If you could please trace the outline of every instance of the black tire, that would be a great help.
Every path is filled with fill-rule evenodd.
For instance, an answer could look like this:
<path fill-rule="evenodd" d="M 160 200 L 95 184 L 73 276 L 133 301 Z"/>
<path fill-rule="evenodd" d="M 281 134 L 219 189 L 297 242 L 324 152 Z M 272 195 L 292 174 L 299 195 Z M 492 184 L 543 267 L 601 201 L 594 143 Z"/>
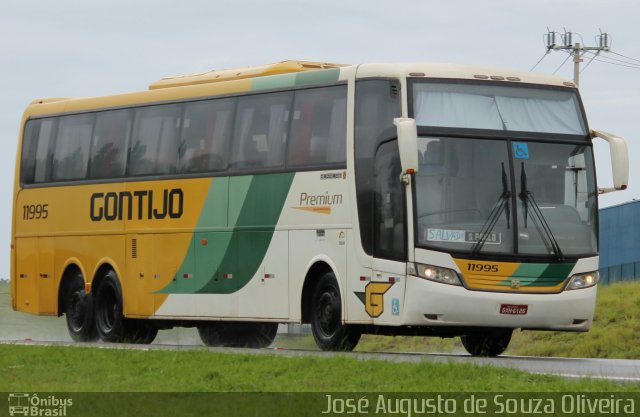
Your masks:
<path fill-rule="evenodd" d="M 154 341 L 158 333 L 158 328 L 153 324 L 151 320 L 135 319 L 128 319 L 124 318 L 124 333 L 121 342 L 125 343 L 144 344 L 149 344 Z"/>
<path fill-rule="evenodd" d="M 119 282 L 114 272 L 110 270 L 104 277 L 99 286 L 96 292 L 95 311 L 95 326 L 100 339 L 105 342 L 114 343 L 125 343 L 148 344 L 154 341 L 159 329 L 149 320 L 133 319 L 125 319 L 123 313 L 123 308 L 122 295 Z"/>
<path fill-rule="evenodd" d="M 507 330 L 505 331 L 495 331 L 484 334 L 474 334 L 461 336 L 461 341 L 467 352 L 473 356 L 480 357 L 496 357 L 503 353 L 507 348 L 510 342 L 512 335 L 512 330 Z"/>
<path fill-rule="evenodd" d="M 116 343 L 122 342 L 124 337 L 125 331 L 122 303 L 122 297 L 119 283 L 115 274 L 113 271 L 109 271 L 104 277 L 97 289 L 95 303 L 95 320 L 97 332 L 101 340 L 105 342 Z"/>
<path fill-rule="evenodd" d="M 327 351 L 349 351 L 353 350 L 359 341 L 361 336 L 360 330 L 356 327 L 346 325 L 342 323 L 342 305 L 339 287 L 337 281 L 332 271 L 323 275 L 318 281 L 313 292 L 311 302 L 310 319 L 312 332 L 317 345 L 321 349 Z"/>
<path fill-rule="evenodd" d="M 98 337 L 94 320 L 93 294 L 86 294 L 85 287 L 85 282 L 81 273 L 78 271 L 71 279 L 66 289 L 66 293 L 64 296 L 64 305 L 65 317 L 70 337 L 77 342 L 91 342 L 97 340 Z"/>
<path fill-rule="evenodd" d="M 198 325 L 198 332 L 204 344 L 208 346 L 217 347 L 236 347 L 259 348 L 269 347 L 276 337 L 278 323 L 257 323 L 235 322 L 207 322 Z"/>

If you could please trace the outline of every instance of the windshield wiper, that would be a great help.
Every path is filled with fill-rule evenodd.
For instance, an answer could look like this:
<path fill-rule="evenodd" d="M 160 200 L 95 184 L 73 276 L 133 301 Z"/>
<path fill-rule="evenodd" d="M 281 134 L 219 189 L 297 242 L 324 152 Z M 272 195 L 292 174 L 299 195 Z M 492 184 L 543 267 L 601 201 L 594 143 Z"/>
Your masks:
<path fill-rule="evenodd" d="M 524 227 L 527 228 L 527 220 L 529 216 L 529 208 L 531 205 L 532 218 L 533 222 L 545 245 L 552 250 L 554 254 L 560 262 L 563 258 L 563 254 L 559 245 L 541 211 L 539 206 L 535 200 L 532 192 L 527 189 L 527 178 L 523 161 L 521 164 L 521 191 L 519 195 L 523 205 L 524 213 Z"/>
<path fill-rule="evenodd" d="M 475 256 L 482 248 L 485 244 L 498 221 L 503 211 L 505 212 L 508 230 L 510 227 L 510 209 L 509 202 L 511 198 L 511 193 L 509 190 L 507 175 L 504 167 L 504 163 L 502 163 L 502 181 L 503 191 L 480 231 L 480 236 L 478 240 L 472 248 L 471 255 Z"/>

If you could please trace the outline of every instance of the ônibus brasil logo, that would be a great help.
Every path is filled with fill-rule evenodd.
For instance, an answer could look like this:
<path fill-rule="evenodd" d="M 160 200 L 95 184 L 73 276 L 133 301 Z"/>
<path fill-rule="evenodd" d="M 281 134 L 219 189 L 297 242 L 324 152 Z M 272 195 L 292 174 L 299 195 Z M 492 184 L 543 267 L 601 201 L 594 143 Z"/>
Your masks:
<path fill-rule="evenodd" d="M 59 417 L 67 416 L 67 409 L 72 406 L 73 402 L 72 398 L 62 398 L 55 395 L 47 395 L 42 397 L 37 394 L 19 393 L 10 393 L 8 396 L 9 410 L 9 416 L 36 416 Z"/>

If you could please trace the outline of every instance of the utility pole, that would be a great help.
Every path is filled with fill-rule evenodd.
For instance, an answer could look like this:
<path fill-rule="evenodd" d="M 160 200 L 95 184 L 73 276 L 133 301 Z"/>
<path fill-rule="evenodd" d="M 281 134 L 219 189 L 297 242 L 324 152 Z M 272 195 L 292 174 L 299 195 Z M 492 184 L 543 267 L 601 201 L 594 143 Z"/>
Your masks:
<path fill-rule="evenodd" d="M 574 83 L 575 83 L 578 88 L 579 86 L 579 67 L 581 62 L 583 61 L 581 57 L 581 44 L 579 43 L 575 43 L 573 51 L 574 65 Z"/>
<path fill-rule="evenodd" d="M 547 52 L 561 50 L 572 52 L 568 52 L 573 55 L 574 69 L 574 83 L 579 87 L 580 63 L 583 62 L 582 56 L 588 51 L 595 51 L 596 56 L 602 51 L 607 52 L 610 50 L 609 41 L 609 35 L 605 32 L 601 32 L 596 38 L 598 42 L 599 46 L 585 46 L 578 42 L 573 43 L 573 33 L 565 31 L 563 34 L 549 30 L 545 36 Z M 558 37 L 562 38 L 562 44 L 558 44 Z"/>

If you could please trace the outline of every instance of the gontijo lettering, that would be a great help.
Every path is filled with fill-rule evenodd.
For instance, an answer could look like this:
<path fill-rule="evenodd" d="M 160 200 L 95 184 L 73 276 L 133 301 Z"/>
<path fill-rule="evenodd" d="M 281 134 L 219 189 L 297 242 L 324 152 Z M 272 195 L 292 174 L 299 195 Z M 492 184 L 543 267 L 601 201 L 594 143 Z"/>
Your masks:
<path fill-rule="evenodd" d="M 90 204 L 90 217 L 92 221 L 100 221 L 104 220 L 108 221 L 121 220 L 125 218 L 128 220 L 136 219 L 140 220 L 147 219 L 163 219 L 168 217 L 172 219 L 176 219 L 181 217 L 183 213 L 184 203 L 184 193 L 180 188 L 173 189 L 165 189 L 159 197 L 155 196 L 153 190 L 140 190 L 131 192 L 127 191 L 121 192 L 95 193 L 91 195 Z"/>

